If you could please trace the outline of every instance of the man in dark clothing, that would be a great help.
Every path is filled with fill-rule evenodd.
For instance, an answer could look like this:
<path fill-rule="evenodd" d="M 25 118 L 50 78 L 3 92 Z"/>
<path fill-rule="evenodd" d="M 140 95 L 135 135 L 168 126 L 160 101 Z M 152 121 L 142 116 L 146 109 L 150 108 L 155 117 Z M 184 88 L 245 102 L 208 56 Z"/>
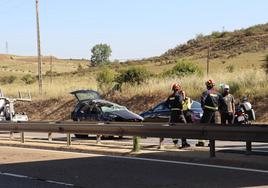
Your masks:
<path fill-rule="evenodd" d="M 221 123 L 225 125 L 228 120 L 228 124 L 233 124 L 235 111 L 235 101 L 233 95 L 232 96 L 229 92 L 229 85 L 224 85 L 223 92 L 223 97 L 225 104 L 225 108 L 222 108 L 221 111 Z"/>
<path fill-rule="evenodd" d="M 201 98 L 201 106 L 204 112 L 202 117 L 200 123 L 205 123 L 218 124 L 221 122 L 217 119 L 219 119 L 219 114 L 217 113 L 219 109 L 225 108 L 225 103 L 221 94 L 219 92 L 218 93 L 214 87 L 215 86 L 215 82 L 212 80 L 208 80 L 206 83 L 207 91 L 203 92 Z M 204 146 L 204 141 L 201 140 L 200 139 L 196 145 L 197 146 Z"/>
<path fill-rule="evenodd" d="M 170 124 L 171 126 L 175 126 L 176 123 L 182 123 L 186 124 L 187 123 L 184 116 L 183 109 L 183 102 L 185 98 L 185 92 L 181 90 L 181 89 L 180 85 L 176 84 L 173 84 L 172 88 L 173 92 L 173 94 L 169 96 L 166 102 L 166 104 L 171 110 L 170 120 Z M 187 142 L 185 138 L 182 138 L 181 141 L 182 141 L 181 148 L 188 147 L 190 146 Z M 176 146 L 178 143 L 178 139 L 173 139 L 173 142 Z"/>

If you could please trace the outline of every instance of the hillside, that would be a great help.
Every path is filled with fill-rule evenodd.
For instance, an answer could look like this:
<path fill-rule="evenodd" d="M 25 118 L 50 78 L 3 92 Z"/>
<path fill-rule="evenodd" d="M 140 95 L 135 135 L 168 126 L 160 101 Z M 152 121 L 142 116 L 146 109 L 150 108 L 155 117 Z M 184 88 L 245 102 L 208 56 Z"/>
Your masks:
<path fill-rule="evenodd" d="M 264 72 L 262 67 L 264 60 L 268 53 L 268 24 L 264 24 L 232 32 L 215 32 L 207 36 L 199 35 L 194 39 L 190 40 L 185 44 L 180 45 L 173 49 L 169 50 L 161 56 L 146 59 L 139 61 L 132 61 L 121 63 L 115 63 L 105 66 L 116 75 L 122 70 L 132 67 L 141 67 L 151 72 L 153 76 L 140 85 L 132 85 L 124 84 L 121 90 L 115 94 L 109 95 L 106 99 L 128 107 L 129 109 L 138 113 L 150 108 L 159 102 L 165 99 L 170 92 L 170 84 L 174 82 L 180 82 L 187 95 L 194 99 L 199 99 L 202 92 L 205 88 L 204 81 L 212 78 L 217 81 L 217 86 L 221 83 L 226 83 L 230 85 L 232 93 L 238 98 L 246 94 L 254 104 L 257 114 L 258 121 L 268 121 L 268 112 L 267 105 L 268 90 L 267 77 Z M 31 120 L 64 120 L 69 119 L 71 110 L 75 104 L 75 102 L 68 93 L 77 89 L 91 89 L 98 90 L 99 88 L 96 78 L 96 74 L 101 71 L 103 67 L 88 67 L 88 60 L 64 60 L 53 57 L 53 72 L 62 73 L 55 76 L 44 76 L 44 96 L 39 96 L 37 82 L 27 85 L 22 82 L 21 77 L 26 74 L 36 75 L 37 71 L 36 57 L 26 57 L 11 55 L 0 55 L 0 77 L 1 87 L 7 96 L 15 96 L 19 90 L 22 91 L 29 90 L 33 98 L 33 102 L 18 105 L 18 111 L 24 111 L 28 113 Z M 177 62 L 182 59 L 187 59 L 192 63 L 198 66 L 203 73 L 201 76 L 192 75 L 185 77 L 160 76 L 164 71 L 173 69 Z M 211 58 L 210 65 L 210 74 L 206 76 L 206 61 L 209 43 L 210 45 Z M 17 78 L 13 83 L 8 84 L 1 81 L 2 77 L 7 77 L 15 74 Z M 43 73 L 50 70 L 50 57 L 44 57 L 43 65 L 44 65 Z"/>
<path fill-rule="evenodd" d="M 158 58 L 162 59 L 183 58 L 191 57 L 194 59 L 206 58 L 208 53 L 208 48 L 210 45 L 211 58 L 222 58 L 229 59 L 244 53 L 250 53 L 259 52 L 264 50 L 268 48 L 268 23 L 266 24 L 253 26 L 246 29 L 237 30 L 232 32 L 214 32 L 210 35 L 205 36 L 200 34 L 194 39 L 189 40 L 186 44 L 179 45 L 173 49 L 169 50 Z"/>

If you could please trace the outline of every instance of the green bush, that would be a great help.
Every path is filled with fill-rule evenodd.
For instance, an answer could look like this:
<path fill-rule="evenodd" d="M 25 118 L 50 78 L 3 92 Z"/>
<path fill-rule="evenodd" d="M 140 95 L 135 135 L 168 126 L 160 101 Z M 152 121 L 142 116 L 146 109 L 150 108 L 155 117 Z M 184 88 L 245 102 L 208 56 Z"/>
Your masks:
<path fill-rule="evenodd" d="M 124 83 L 128 83 L 132 85 L 136 85 L 135 84 L 139 85 L 143 83 L 149 78 L 151 74 L 145 69 L 140 67 L 133 67 L 126 70 L 121 71 L 121 72 L 116 78 L 116 82 L 120 85 L 122 85 Z"/>
<path fill-rule="evenodd" d="M 110 83 L 114 82 L 115 74 L 111 69 L 106 68 L 105 67 L 102 71 L 97 74 L 97 78 L 96 79 L 99 85 L 100 84 L 112 84 Z"/>
<path fill-rule="evenodd" d="M 28 85 L 34 83 L 36 81 L 36 77 L 33 76 L 29 74 L 26 75 L 21 78 L 21 79 L 24 83 Z"/>
<path fill-rule="evenodd" d="M 233 73 L 234 71 L 234 65 L 228 65 L 226 68 L 229 73 Z"/>
<path fill-rule="evenodd" d="M 238 96 L 241 95 L 241 87 L 239 83 L 234 81 L 231 81 L 227 84 L 230 86 L 230 90 L 232 93 L 233 94 Z"/>
<path fill-rule="evenodd" d="M 183 61 L 177 61 L 177 64 L 170 70 L 165 71 L 163 74 L 164 77 L 176 76 L 177 77 L 182 77 L 195 74 L 200 75 L 202 75 L 203 74 L 199 67 L 191 62 L 186 60 L 181 60 Z"/>
<path fill-rule="evenodd" d="M 226 37 L 229 33 L 230 32 L 222 31 L 224 32 L 215 31 L 213 32 L 212 32 L 211 36 L 214 38 L 221 38 Z"/>
<path fill-rule="evenodd" d="M 6 76 L 1 78 L 0 82 L 3 84 L 12 84 L 17 78 L 18 77 L 12 75 L 10 76 Z"/>

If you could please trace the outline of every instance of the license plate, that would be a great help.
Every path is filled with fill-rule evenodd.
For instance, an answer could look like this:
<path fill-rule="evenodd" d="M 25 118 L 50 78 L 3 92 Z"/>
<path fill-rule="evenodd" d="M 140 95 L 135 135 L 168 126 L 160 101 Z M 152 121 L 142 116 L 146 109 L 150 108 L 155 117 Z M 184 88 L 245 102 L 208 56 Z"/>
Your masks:
<path fill-rule="evenodd" d="M 239 116 L 238 118 L 238 122 L 244 121 L 245 120 L 244 116 Z"/>

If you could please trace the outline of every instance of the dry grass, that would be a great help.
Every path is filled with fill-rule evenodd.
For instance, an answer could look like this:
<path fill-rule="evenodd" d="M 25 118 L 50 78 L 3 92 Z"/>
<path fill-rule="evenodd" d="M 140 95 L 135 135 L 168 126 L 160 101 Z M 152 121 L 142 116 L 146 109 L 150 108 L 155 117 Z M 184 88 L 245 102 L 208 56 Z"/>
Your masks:
<path fill-rule="evenodd" d="M 211 61 L 210 66 L 210 76 L 205 76 L 199 77 L 193 76 L 185 77 L 180 79 L 176 78 L 150 78 L 147 83 L 137 86 L 124 85 L 121 93 L 118 94 L 121 96 L 126 96 L 130 98 L 139 95 L 154 96 L 157 92 L 157 96 L 165 98 L 170 92 L 170 85 L 174 82 L 179 82 L 188 95 L 193 98 L 199 98 L 200 94 L 205 88 L 204 82 L 208 79 L 214 79 L 217 83 L 217 87 L 221 83 L 228 83 L 231 87 L 231 91 L 238 97 L 245 95 L 261 97 L 268 95 L 268 89 L 267 78 L 263 70 L 260 68 L 264 58 L 268 51 L 266 51 L 255 53 L 250 53 L 244 54 L 232 59 L 216 59 Z M 69 92 L 78 89 L 97 89 L 97 83 L 94 75 L 98 70 L 92 69 L 92 73 L 86 73 L 84 76 L 74 75 L 63 76 L 54 78 L 51 84 L 49 78 L 45 78 L 43 88 L 44 94 L 40 97 L 38 90 L 38 82 L 31 85 L 26 85 L 20 80 L 20 76 L 27 74 L 26 70 L 33 70 L 25 67 L 30 66 L 30 64 L 22 68 L 25 72 L 15 71 L 21 64 L 15 64 L 14 62 L 10 64 L 3 62 L 5 63 L 0 63 L 0 66 L 7 66 L 9 71 L 2 70 L 1 74 L 6 76 L 11 75 L 16 75 L 18 78 L 14 84 L 2 85 L 1 87 L 7 96 L 12 96 L 16 95 L 18 91 L 30 91 L 34 99 L 38 100 L 42 99 L 70 97 Z M 158 63 L 148 63 L 141 66 L 155 73 L 160 73 L 165 70 L 172 68 L 176 64 L 169 64 L 165 65 Z M 58 60 L 58 67 L 63 72 L 69 72 L 73 70 L 72 66 L 78 66 L 77 62 L 68 62 Z M 192 60 L 206 73 L 206 59 L 201 59 L 199 60 Z M 232 65 L 234 68 L 234 72 L 228 72 L 226 67 Z"/>
<path fill-rule="evenodd" d="M 193 98 L 198 99 L 203 91 L 205 90 L 205 81 L 209 79 L 213 79 L 217 82 L 216 86 L 220 91 L 220 84 L 223 83 L 229 84 L 231 88 L 231 92 L 237 96 L 235 97 L 240 97 L 246 95 L 252 97 L 258 96 L 259 97 L 268 95 L 268 87 L 267 83 L 268 81 L 265 74 L 263 70 L 247 70 L 247 71 L 232 73 L 225 73 L 221 74 L 215 73 L 210 76 L 198 77 L 194 76 L 190 76 L 179 79 L 169 78 L 161 79 L 157 78 L 151 79 L 145 84 L 138 86 L 133 87 L 129 85 L 125 86 L 122 92 L 122 95 L 132 96 L 139 95 L 152 95 L 155 93 L 161 93 L 164 99 L 171 91 L 170 87 L 172 83 L 177 82 L 181 84 L 187 95 Z"/>
<path fill-rule="evenodd" d="M 4 92 L 6 96 L 17 96 L 19 90 L 20 91 L 24 93 L 30 92 L 34 100 L 39 100 L 53 98 L 57 98 L 68 97 L 70 92 L 75 90 L 82 89 L 97 89 L 97 85 L 95 79 L 90 76 L 88 77 L 67 76 L 63 76 L 55 79 L 54 78 L 52 84 L 48 78 L 44 80 L 43 85 L 43 95 L 39 95 L 39 89 L 38 84 L 37 82 L 33 84 L 29 85 L 21 84 L 16 83 L 16 84 L 3 85 L 1 87 Z"/>

